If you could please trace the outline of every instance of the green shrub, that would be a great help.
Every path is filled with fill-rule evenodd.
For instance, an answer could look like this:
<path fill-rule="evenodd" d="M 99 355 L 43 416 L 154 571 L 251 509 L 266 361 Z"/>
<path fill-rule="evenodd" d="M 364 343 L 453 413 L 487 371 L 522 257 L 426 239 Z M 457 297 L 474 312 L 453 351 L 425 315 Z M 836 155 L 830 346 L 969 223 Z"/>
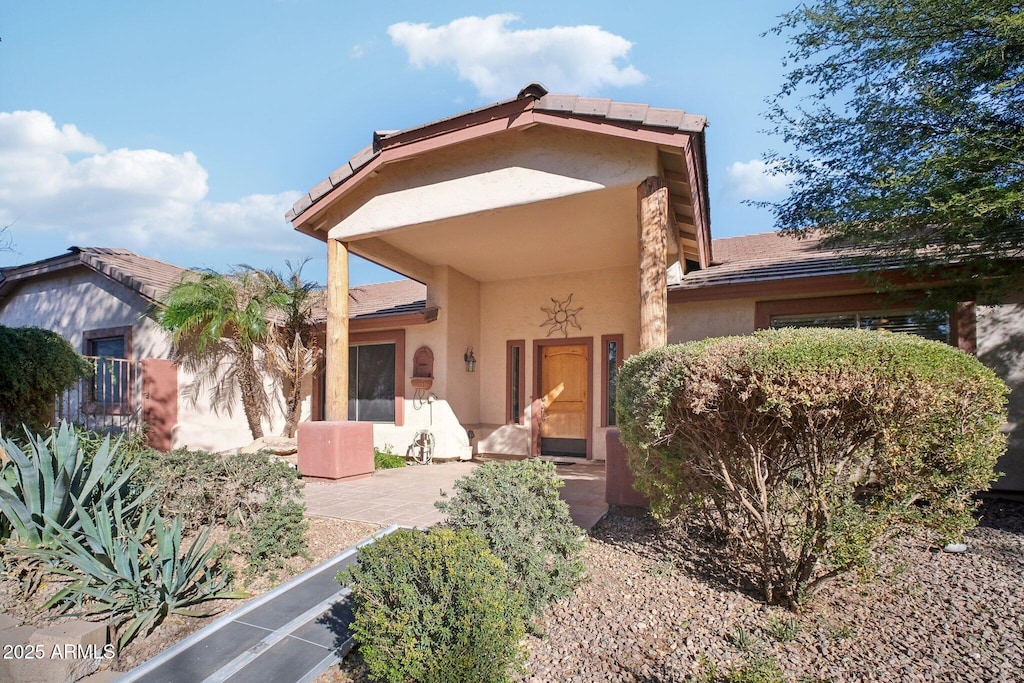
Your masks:
<path fill-rule="evenodd" d="M 0 467 L 0 515 L 4 518 L 13 542 L 22 547 L 52 547 L 54 528 L 59 527 L 75 534 L 81 529 L 80 510 L 95 507 L 109 507 L 117 503 L 126 515 L 136 509 L 151 492 L 143 488 L 134 490 L 130 485 L 137 465 L 120 447 L 120 441 L 111 444 L 109 437 L 92 446 L 93 451 L 90 457 L 81 446 L 78 434 L 70 424 L 62 422 L 45 437 L 26 432 L 26 445 L 22 448 L 10 439 L 0 442 L 8 461 Z"/>
<path fill-rule="evenodd" d="M 282 567 L 284 559 L 306 553 L 306 533 L 305 508 L 297 472 L 285 461 L 262 453 L 224 456 L 198 451 L 178 450 L 165 454 L 152 451 L 142 454 L 139 471 L 141 482 L 154 488 L 154 503 L 164 517 L 182 516 L 185 531 L 192 532 L 209 525 L 223 525 L 232 528 L 233 548 L 247 559 L 247 570 L 250 575 L 264 574 Z"/>
<path fill-rule="evenodd" d="M 535 615 L 549 602 L 567 594 L 582 580 L 583 564 L 580 555 L 583 547 L 582 532 L 571 520 L 567 504 L 559 498 L 558 491 L 565 483 L 556 475 L 553 463 L 533 459 L 503 463 L 489 461 L 455 483 L 456 494 L 450 499 L 437 502 L 436 507 L 447 514 L 447 526 L 456 529 L 470 529 L 486 539 L 492 552 L 506 565 L 513 588 L 522 594 L 529 614 Z"/>
<path fill-rule="evenodd" d="M 751 336 L 713 339 L 649 351 L 627 360 L 618 379 L 617 414 L 638 488 L 650 497 L 654 513 L 663 517 L 694 509 L 702 511 L 737 546 L 737 567 L 746 567 L 769 601 L 795 606 L 799 598 L 839 572 L 869 564 L 871 547 L 902 522 L 933 529 L 938 539 L 954 539 L 974 524 L 972 494 L 987 487 L 995 478 L 994 463 L 1003 452 L 1006 386 L 977 360 L 949 346 L 907 335 L 857 330 L 790 330 L 761 331 Z"/>
<path fill-rule="evenodd" d="M 11 328 L 0 325 L 0 430 L 18 437 L 23 424 L 30 432 L 42 432 L 52 422 L 55 397 L 81 378 L 91 376 L 91 367 L 59 334 L 38 328 Z"/>
<path fill-rule="evenodd" d="M 374 447 L 374 464 L 376 470 L 383 469 L 397 468 L 406 466 L 406 459 L 398 455 L 393 452 L 391 444 L 385 444 L 384 450 Z"/>
<path fill-rule="evenodd" d="M 359 549 L 357 564 L 337 576 L 341 584 L 352 582 L 353 623 L 352 632 L 372 678 L 390 683 L 413 681 L 425 683 L 494 682 L 509 680 L 510 669 L 519 656 L 518 644 L 524 633 L 521 597 L 509 589 L 504 564 L 489 551 L 484 540 L 472 532 L 435 528 L 428 532 L 401 529 Z"/>

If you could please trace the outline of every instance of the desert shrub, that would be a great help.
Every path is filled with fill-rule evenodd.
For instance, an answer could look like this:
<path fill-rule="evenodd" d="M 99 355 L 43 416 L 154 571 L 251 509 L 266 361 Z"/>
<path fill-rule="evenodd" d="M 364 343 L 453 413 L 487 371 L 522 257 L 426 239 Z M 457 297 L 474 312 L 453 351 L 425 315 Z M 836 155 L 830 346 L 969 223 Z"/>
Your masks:
<path fill-rule="evenodd" d="M 142 482 L 154 488 L 154 503 L 164 517 L 182 516 L 185 530 L 193 533 L 206 526 L 219 525 L 231 528 L 234 549 L 246 559 L 248 573 L 253 576 L 282 568 L 284 559 L 306 553 L 306 532 L 305 509 L 297 471 L 281 459 L 261 453 L 226 456 L 182 449 L 166 453 L 151 451 L 142 455 L 139 469 Z"/>
<path fill-rule="evenodd" d="M 504 564 L 488 549 L 486 541 L 470 531 L 435 528 L 428 532 L 401 529 L 359 549 L 357 563 L 337 576 L 341 584 L 352 583 L 353 620 L 351 630 L 373 679 L 391 683 L 420 682 L 426 683 L 487 682 L 506 681 L 519 654 L 518 644 L 524 633 L 521 596 L 509 589 Z"/>
<path fill-rule="evenodd" d="M 192 609 L 195 605 L 220 598 L 240 598 L 248 596 L 230 590 L 230 575 L 220 563 L 221 551 L 208 543 L 209 528 L 183 549 L 181 517 L 174 517 L 169 526 L 155 510 L 144 512 L 138 521 L 128 519 L 119 505 L 93 507 L 81 513 L 79 533 L 56 526 L 56 548 L 34 551 L 57 562 L 50 571 L 70 577 L 71 583 L 54 595 L 44 606 L 76 615 L 100 618 L 110 621 L 116 632 L 116 646 L 119 651 L 137 636 L 149 633 L 169 615 L 203 616 Z"/>
<path fill-rule="evenodd" d="M 0 428 L 10 436 L 20 437 L 22 425 L 35 434 L 42 431 L 52 422 L 55 397 L 79 379 L 91 375 L 91 366 L 61 336 L 53 332 L 37 328 L 11 328 L 0 325 Z"/>
<path fill-rule="evenodd" d="M 833 575 L 869 564 L 871 548 L 884 536 L 908 525 L 933 529 L 937 539 L 954 539 L 974 524 L 972 495 L 995 479 L 994 464 L 1006 447 L 1000 428 L 1005 419 L 1006 385 L 974 358 L 947 345 L 906 335 L 864 330 L 765 330 L 751 336 L 713 339 L 649 351 L 628 359 L 620 375 L 616 410 L 638 488 L 651 498 L 654 513 L 662 517 L 699 509 L 734 545 L 738 567 L 746 568 L 769 600 L 795 606 L 799 598 Z"/>
<path fill-rule="evenodd" d="M 447 526 L 456 529 L 470 529 L 486 539 L 492 552 L 506 565 L 513 588 L 522 594 L 529 614 L 535 615 L 549 602 L 568 593 L 582 580 L 583 564 L 580 556 L 583 546 L 581 530 L 571 521 L 567 504 L 559 498 L 558 491 L 564 484 L 556 474 L 553 463 L 532 459 L 505 463 L 491 462 L 482 464 L 471 474 L 456 481 L 454 497 L 436 503 L 436 507 L 447 514 Z"/>
<path fill-rule="evenodd" d="M 406 466 L 406 459 L 394 453 L 391 444 L 385 444 L 384 449 L 374 448 L 374 463 L 375 469 L 384 469 L 397 468 Z"/>
<path fill-rule="evenodd" d="M 91 445 L 91 455 L 87 455 L 73 426 L 63 421 L 45 436 L 26 432 L 26 443 L 22 447 L 10 439 L 0 442 L 7 459 L 0 467 L 0 510 L 12 542 L 21 547 L 48 547 L 54 544 L 54 528 L 61 528 L 72 534 L 81 532 L 81 513 L 93 507 L 111 507 L 116 503 L 126 515 L 138 509 L 150 492 L 143 487 L 139 488 L 130 485 L 138 463 L 120 447 L 120 441 L 111 442 L 109 437 Z"/>

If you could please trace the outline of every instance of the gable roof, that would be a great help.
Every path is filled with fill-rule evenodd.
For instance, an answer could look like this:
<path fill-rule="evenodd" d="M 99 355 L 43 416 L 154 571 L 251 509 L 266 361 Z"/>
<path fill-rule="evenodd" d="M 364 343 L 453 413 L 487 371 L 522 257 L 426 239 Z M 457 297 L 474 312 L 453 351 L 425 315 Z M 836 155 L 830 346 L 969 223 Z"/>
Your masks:
<path fill-rule="evenodd" d="M 388 149 L 433 137 L 471 125 L 490 114 L 493 119 L 507 118 L 510 105 L 558 115 L 564 118 L 582 118 L 616 124 L 634 129 L 651 128 L 702 134 L 707 124 L 707 117 L 688 113 L 680 109 L 657 108 L 644 104 L 619 102 L 603 98 L 590 98 L 572 94 L 551 94 L 539 83 L 530 83 L 516 97 L 402 130 L 392 131 L 374 131 L 372 143 L 357 152 L 344 164 L 295 202 L 284 218 L 289 221 L 294 221 L 335 188 L 347 182 L 360 170 Z"/>
<path fill-rule="evenodd" d="M 156 304 L 188 269 L 122 249 L 83 247 L 70 247 L 67 254 L 25 264 L 0 269 L 0 304 L 8 297 L 18 285 L 31 278 L 76 267 L 84 266 L 130 289 L 149 301 Z"/>
<path fill-rule="evenodd" d="M 575 95 L 550 93 L 541 84 L 531 83 L 513 98 L 403 130 L 374 132 L 371 144 L 361 150 L 296 201 L 285 217 L 300 232 L 326 240 L 330 207 L 389 165 L 447 146 L 538 124 L 645 142 L 657 147 L 660 167 L 668 187 L 676 224 L 689 258 L 705 267 L 711 262 L 710 213 L 704 131 L 707 125 L 706 117 L 684 111 Z"/>

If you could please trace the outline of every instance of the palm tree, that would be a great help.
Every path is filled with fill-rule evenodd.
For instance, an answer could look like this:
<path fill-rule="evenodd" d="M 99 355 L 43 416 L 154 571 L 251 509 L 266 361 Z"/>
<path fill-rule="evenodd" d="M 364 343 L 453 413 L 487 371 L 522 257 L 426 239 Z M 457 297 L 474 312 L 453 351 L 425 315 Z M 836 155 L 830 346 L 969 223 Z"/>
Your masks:
<path fill-rule="evenodd" d="M 157 316 L 159 324 L 171 334 L 175 354 L 185 369 L 193 373 L 196 378 L 190 389 L 189 398 L 194 404 L 203 389 L 210 389 L 214 411 L 224 410 L 229 416 L 236 399 L 239 395 L 253 440 L 263 437 L 262 419 L 268 415 L 270 402 L 257 363 L 257 350 L 264 347 L 271 332 L 268 316 L 274 306 L 262 281 L 251 268 L 241 267 L 228 274 L 207 271 L 189 273 L 167 293 L 164 307 Z"/>
<path fill-rule="evenodd" d="M 303 380 L 314 372 L 322 355 L 322 349 L 318 343 L 313 309 L 318 300 L 319 287 L 315 283 L 302 281 L 301 272 L 308 259 L 295 266 L 287 260 L 288 273 L 286 277 L 271 269 L 255 272 L 263 290 L 262 298 L 274 309 L 272 330 L 267 339 L 266 348 L 267 356 L 280 378 L 285 408 L 284 436 L 293 437 L 300 418 Z"/>

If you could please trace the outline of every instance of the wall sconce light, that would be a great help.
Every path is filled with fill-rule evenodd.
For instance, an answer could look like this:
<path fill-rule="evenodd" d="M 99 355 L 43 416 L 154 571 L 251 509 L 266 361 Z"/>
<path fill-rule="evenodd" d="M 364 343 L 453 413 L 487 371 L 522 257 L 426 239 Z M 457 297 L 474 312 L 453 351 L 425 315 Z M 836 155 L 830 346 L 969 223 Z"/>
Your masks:
<path fill-rule="evenodd" d="M 476 359 L 473 352 L 473 347 L 469 346 L 464 356 L 466 367 L 467 372 L 475 372 L 475 368 L 477 360 Z"/>

